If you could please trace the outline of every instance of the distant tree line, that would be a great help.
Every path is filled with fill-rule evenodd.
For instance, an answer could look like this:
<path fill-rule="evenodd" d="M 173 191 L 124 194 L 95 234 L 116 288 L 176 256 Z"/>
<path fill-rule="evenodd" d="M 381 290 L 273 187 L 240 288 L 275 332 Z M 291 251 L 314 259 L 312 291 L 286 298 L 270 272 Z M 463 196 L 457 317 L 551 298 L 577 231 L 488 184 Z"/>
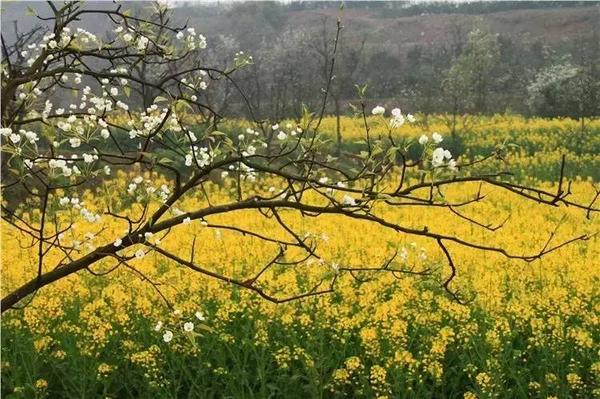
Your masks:
<path fill-rule="evenodd" d="M 199 100 L 210 101 L 219 113 L 246 117 L 250 107 L 255 117 L 275 120 L 300 117 L 304 105 L 312 110 L 319 109 L 322 90 L 329 85 L 327 112 L 337 116 L 351 113 L 358 100 L 356 86 L 367 86 L 368 106 L 401 104 L 408 112 L 445 113 L 450 131 L 455 133 L 468 127 L 473 120 L 472 115 L 510 112 L 543 117 L 571 117 L 581 120 L 581 129 L 585 130 L 586 120 L 600 114 L 600 2 L 427 2 L 346 2 L 343 7 L 351 9 L 367 9 L 378 18 L 444 13 L 450 21 L 446 34 L 439 40 L 413 44 L 409 49 L 405 43 L 383 46 L 368 28 L 353 27 L 342 29 L 336 44 L 336 15 L 340 2 L 264 2 L 188 4 L 181 0 L 174 11 L 180 20 L 218 16 L 227 23 L 219 29 L 204 31 L 210 44 L 209 49 L 198 58 L 190 57 L 185 66 L 189 68 L 200 63 L 225 69 L 240 49 L 253 56 L 253 64 L 242 70 L 235 83 L 223 77 L 209 76 L 208 83 L 213 78 L 225 81 L 220 84 L 209 84 Z M 586 18 L 598 19 L 590 30 L 578 35 L 566 34 L 563 40 L 551 46 L 539 40 L 523 40 L 519 37 L 493 33 L 485 14 L 491 12 L 539 8 L 576 7 L 582 5 L 594 10 Z M 142 80 L 159 82 L 172 71 L 140 64 L 132 67 L 132 72 Z M 149 106 L 157 94 L 152 86 L 142 85 L 131 93 L 131 101 Z M 330 8 L 316 24 L 314 16 L 304 25 L 291 20 L 296 15 L 290 11 Z M 134 14 L 158 23 L 145 2 L 130 4 Z M 483 14 L 479 17 L 466 19 L 457 14 Z M 115 34 L 108 31 L 103 39 L 111 40 Z M 327 82 L 332 71 L 333 81 Z"/>
<path fill-rule="evenodd" d="M 276 3 L 244 3 L 229 9 L 229 14 L 236 22 L 235 27 L 225 36 L 217 36 L 213 62 L 219 62 L 217 54 L 234 54 L 240 48 L 250 49 L 256 61 L 244 74 L 240 84 L 259 116 L 276 120 L 300 115 L 303 103 L 314 109 L 318 106 L 318 93 L 326 86 L 334 48 L 337 44 L 337 49 L 328 107 L 329 112 L 336 115 L 349 113 L 357 97 L 355 85 L 368 85 L 368 97 L 372 103 L 400 102 L 410 111 L 447 114 L 449 127 L 453 133 L 467 126 L 470 115 L 510 112 L 547 117 L 570 117 L 581 119 L 583 129 L 586 119 L 600 114 L 600 22 L 584 35 L 570 37 L 554 47 L 539 41 L 527 41 L 493 33 L 484 18 L 477 18 L 467 25 L 464 20 L 452 17 L 449 36 L 444 41 L 413 45 L 405 55 L 380 46 L 360 31 L 343 29 L 338 43 L 334 43 L 335 18 L 324 16 L 319 24 L 308 24 L 300 29 L 285 29 L 286 6 Z M 243 101 L 235 97 L 236 91 L 221 88 L 219 93 L 208 88 L 206 95 L 220 97 L 222 106 L 230 111 L 243 111 Z M 475 3 L 471 7 L 494 7 L 489 3 Z M 308 6 L 305 2 L 288 7 Z"/>
<path fill-rule="evenodd" d="M 494 12 L 534 9 L 543 9 L 597 5 L 600 1 L 371 1 L 346 1 L 344 7 L 351 9 L 366 9 L 379 11 L 381 17 L 402 17 L 429 14 L 459 14 L 476 15 Z M 341 2 L 325 1 L 294 1 L 289 3 L 268 1 L 254 2 L 259 3 L 261 7 L 267 7 L 272 10 L 277 8 L 286 11 L 304 11 L 331 8 L 333 4 L 337 4 Z M 202 12 L 205 16 L 207 12 L 214 16 L 234 10 L 239 10 L 245 7 L 239 4 L 216 1 L 202 2 Z M 179 6 L 186 7 L 190 10 L 197 9 L 198 2 L 183 0 L 175 1 Z"/>

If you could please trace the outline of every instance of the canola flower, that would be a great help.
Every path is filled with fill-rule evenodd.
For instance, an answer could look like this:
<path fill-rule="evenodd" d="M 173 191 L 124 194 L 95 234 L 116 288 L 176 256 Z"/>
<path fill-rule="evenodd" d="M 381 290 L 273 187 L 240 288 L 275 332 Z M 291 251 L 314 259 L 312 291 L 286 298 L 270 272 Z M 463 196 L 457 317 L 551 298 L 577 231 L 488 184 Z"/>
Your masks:
<path fill-rule="evenodd" d="M 181 387 L 177 381 L 197 381 L 184 389 L 243 397 L 251 392 L 277 392 L 287 397 L 313 397 L 325 392 L 334 397 L 427 397 L 453 394 L 465 397 L 593 397 L 598 395 L 598 290 L 600 245 L 597 237 L 565 247 L 532 264 L 511 261 L 495 254 L 479 254 L 452 246 L 459 275 L 452 284 L 463 293 L 476 295 L 471 303 L 461 304 L 443 294 L 439 284 L 448 273 L 442 254 L 431 243 L 394 234 L 356 220 L 343 220 L 325 216 L 309 221 L 287 210 L 281 215 L 298 230 L 315 238 L 330 264 L 308 263 L 292 267 L 280 266 L 267 271 L 260 282 L 273 296 L 297 293 L 334 274 L 342 266 L 370 265 L 384 260 L 389 253 L 399 250 L 401 263 L 434 269 L 433 276 L 398 276 L 361 272 L 358 280 L 342 274 L 334 294 L 280 305 L 269 303 L 244 290 L 207 278 L 138 247 L 125 250 L 133 257 L 128 266 L 112 271 L 103 263 L 39 291 L 23 311 L 11 311 L 2 319 L 3 361 L 3 393 L 28 397 L 46 392 L 72 397 L 78 389 L 103 390 L 113 397 L 128 396 L 123 382 L 151 397 L 172 397 Z M 469 216 L 483 220 L 502 220 L 510 213 L 511 218 L 499 233 L 489 231 L 452 217 L 443 209 L 387 209 L 386 217 L 416 228 L 426 220 L 438 230 L 470 236 L 479 241 L 501 245 L 514 252 L 530 252 L 540 247 L 562 219 L 556 240 L 599 230 L 598 221 L 583 219 L 577 210 L 539 206 L 490 188 L 489 201 L 471 208 Z M 210 217 L 202 223 L 181 224 L 172 235 L 145 238 L 185 257 L 195 240 L 195 258 L 209 269 L 240 279 L 253 274 L 275 250 L 274 245 L 212 225 L 227 225 L 231 219 L 258 232 L 276 232 L 274 225 L 257 213 L 247 211 Z M 3 264 L 2 286 L 9 289 L 35 276 L 34 254 L 17 231 L 2 223 Z M 160 175 L 128 175 L 118 172 L 116 180 L 101 188 L 107 195 L 89 192 L 68 202 L 71 207 L 84 207 L 94 214 L 106 200 L 127 210 L 131 203 L 113 193 L 125 192 L 131 181 L 161 183 Z M 82 246 L 110 243 L 127 227 L 116 219 L 99 232 L 94 223 L 80 222 L 60 240 Z M 229 181 L 206 185 L 215 200 L 227 200 L 235 190 Z M 572 189 L 578 198 L 589 198 L 591 187 L 585 182 L 574 182 Z M 474 186 L 466 184 L 447 193 L 448 199 L 461 199 Z M 253 191 L 264 194 L 279 182 L 256 180 Z M 194 209 L 205 200 L 194 195 L 181 202 L 180 209 Z M 56 216 L 68 222 L 68 213 L 61 206 L 62 193 L 57 199 Z M 39 216 L 34 212 L 24 216 L 33 220 Z M 433 136 L 428 136 L 428 144 L 435 145 Z"/>
<path fill-rule="evenodd" d="M 536 184 L 541 181 L 552 181 L 558 178 L 562 157 L 566 155 L 567 165 L 565 172 L 567 177 L 575 179 L 587 179 L 600 180 L 600 119 L 586 120 L 584 131 L 582 133 L 580 121 L 568 118 L 528 118 L 517 115 L 498 115 L 470 117 L 466 126 L 459 125 L 456 137 L 451 135 L 450 117 L 446 115 L 414 115 L 407 114 L 405 119 L 411 123 L 404 123 L 394 136 L 398 139 L 414 140 L 422 146 L 430 145 L 433 137 L 437 140 L 445 140 L 442 147 L 452 153 L 453 157 L 445 166 L 452 170 L 458 168 L 460 164 L 475 161 L 495 152 L 497 156 L 470 167 L 472 173 L 495 173 L 501 170 L 511 171 L 510 181 Z M 340 118 L 342 138 L 342 149 L 349 153 L 358 153 L 362 148 L 359 143 L 365 140 L 364 122 L 359 118 L 343 116 Z M 367 117 L 372 137 L 384 136 L 395 126 L 392 120 L 385 118 L 385 107 L 375 106 L 375 113 Z M 327 137 L 331 139 L 331 146 L 335 142 L 337 121 L 335 117 L 324 117 L 320 130 Z M 232 131 L 250 129 L 247 121 L 229 120 L 223 123 L 223 130 Z M 188 117 L 189 123 L 194 123 L 192 118 Z M 398 108 L 397 114 L 402 115 Z"/>

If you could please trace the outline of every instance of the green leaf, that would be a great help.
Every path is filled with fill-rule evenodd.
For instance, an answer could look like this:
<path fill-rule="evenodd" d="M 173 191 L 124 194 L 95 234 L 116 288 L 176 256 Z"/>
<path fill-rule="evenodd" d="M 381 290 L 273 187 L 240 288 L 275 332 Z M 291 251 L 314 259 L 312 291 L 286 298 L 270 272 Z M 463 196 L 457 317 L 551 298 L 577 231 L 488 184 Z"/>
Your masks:
<path fill-rule="evenodd" d="M 155 159 L 157 157 L 156 154 L 148 152 L 143 152 L 141 151 L 138 153 L 150 159 Z"/>
<path fill-rule="evenodd" d="M 204 324 L 199 324 L 198 323 L 197 328 L 203 330 L 210 332 L 213 332 L 214 330 L 210 327 Z"/>
<path fill-rule="evenodd" d="M 374 147 L 372 151 L 372 155 L 374 156 L 379 154 L 383 152 L 383 149 L 380 147 Z"/>
<path fill-rule="evenodd" d="M 186 108 L 191 112 L 193 112 L 194 111 L 192 107 L 187 101 L 183 100 L 178 100 L 175 105 L 176 109 L 178 109 L 182 107 Z"/>
<path fill-rule="evenodd" d="M 155 104 L 161 102 L 168 102 L 168 99 L 162 96 L 157 96 L 154 100 L 154 102 Z"/>

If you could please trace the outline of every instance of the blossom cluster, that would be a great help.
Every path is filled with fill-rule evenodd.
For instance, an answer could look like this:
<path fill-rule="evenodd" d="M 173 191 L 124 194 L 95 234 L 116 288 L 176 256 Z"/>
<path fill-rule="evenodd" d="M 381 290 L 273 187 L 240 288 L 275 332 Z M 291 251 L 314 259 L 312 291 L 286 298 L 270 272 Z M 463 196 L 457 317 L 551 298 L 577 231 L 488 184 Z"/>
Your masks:
<path fill-rule="evenodd" d="M 155 196 L 157 198 L 163 203 L 166 201 L 171 192 L 166 184 L 161 184 L 158 188 L 152 185 L 152 181 L 148 179 L 145 179 L 141 176 L 137 176 L 127 185 L 127 193 L 130 195 L 136 195 L 136 200 L 141 201 L 145 197 Z"/>
<path fill-rule="evenodd" d="M 181 318 L 182 312 L 178 310 L 173 311 L 173 315 L 176 321 L 175 324 L 180 324 L 181 331 L 185 334 L 189 336 L 194 333 L 195 326 L 194 321 L 184 321 L 178 320 Z M 174 331 L 177 331 L 177 328 L 168 328 L 163 321 L 158 321 L 153 330 L 157 332 L 162 332 L 162 338 L 165 343 L 171 342 L 175 336 Z M 203 322 L 207 319 L 202 311 L 196 311 L 194 316 L 199 322 Z"/>
<path fill-rule="evenodd" d="M 207 46 L 207 42 L 205 36 L 201 34 L 196 34 L 195 28 L 191 27 L 184 31 L 180 31 L 176 34 L 176 38 L 181 41 L 183 41 L 189 50 L 201 49 L 205 49 Z"/>
<path fill-rule="evenodd" d="M 18 132 L 13 132 L 12 128 L 7 127 L 5 128 L 0 128 L 0 135 L 4 137 L 10 141 L 13 145 L 18 146 L 22 139 L 22 138 L 29 143 L 35 146 L 37 141 L 39 141 L 39 137 L 35 132 L 28 130 L 23 129 L 19 129 Z"/>
<path fill-rule="evenodd" d="M 43 55 L 42 63 L 47 65 L 55 59 L 55 53 L 70 46 L 75 45 L 84 49 L 89 49 L 101 46 L 101 42 L 96 35 L 82 28 L 77 28 L 74 33 L 69 27 L 63 27 L 58 37 L 54 32 L 48 32 L 41 38 L 41 42 L 28 44 L 26 49 L 20 51 L 20 55 L 26 62 L 27 66 L 31 67 L 40 59 L 39 57 Z"/>
<path fill-rule="evenodd" d="M 72 197 L 70 198 L 65 196 L 60 198 L 58 202 L 61 207 L 66 208 L 75 209 L 79 210 L 80 215 L 86 220 L 91 223 L 94 223 L 100 221 L 101 217 L 100 215 L 89 210 L 84 206 L 84 201 L 80 201 L 79 197 Z"/>
<path fill-rule="evenodd" d="M 449 171 L 454 171 L 458 170 L 457 166 L 457 162 L 453 159 L 450 151 L 441 147 L 437 147 L 432 151 L 431 163 L 434 168 L 447 167 Z M 431 142 L 436 145 L 440 144 L 443 140 L 443 138 L 438 132 L 434 132 L 431 137 Z M 423 146 L 427 146 L 430 141 L 430 137 L 424 134 L 419 137 L 418 142 L 420 144 Z"/>
<path fill-rule="evenodd" d="M 129 138 L 134 139 L 138 137 L 147 137 L 152 134 L 156 133 L 159 128 L 163 127 L 174 132 L 181 132 L 182 130 L 177 115 L 175 111 L 166 107 L 159 110 L 158 105 L 157 104 L 153 104 L 144 111 L 139 114 L 139 121 L 137 121 L 132 118 L 127 122 L 129 129 Z"/>
<path fill-rule="evenodd" d="M 416 122 L 416 118 L 410 113 L 405 116 L 402 113 L 400 108 L 393 108 L 391 111 L 392 118 L 389 121 L 389 126 L 392 128 L 398 128 L 402 126 L 407 121 L 411 123 Z M 371 112 L 373 116 L 383 116 L 387 110 L 382 106 L 378 105 L 373 108 Z"/>

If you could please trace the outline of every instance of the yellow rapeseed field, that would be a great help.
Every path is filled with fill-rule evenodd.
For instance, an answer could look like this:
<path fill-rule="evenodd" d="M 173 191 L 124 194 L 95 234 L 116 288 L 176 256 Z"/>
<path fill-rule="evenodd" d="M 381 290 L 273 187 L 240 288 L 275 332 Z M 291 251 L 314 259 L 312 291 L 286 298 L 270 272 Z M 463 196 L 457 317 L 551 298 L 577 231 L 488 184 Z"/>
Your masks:
<path fill-rule="evenodd" d="M 282 211 L 282 217 L 299 231 L 311 236 L 323 257 L 342 266 L 377 266 L 398 249 L 406 254 L 405 266 L 434 270 L 433 276 L 395 276 L 389 273 L 361 273 L 358 280 L 346 274 L 338 280 L 334 294 L 277 305 L 246 291 L 197 274 L 152 252 L 102 277 L 94 275 L 109 271 L 114 262 L 106 261 L 37 292 L 23 312 L 9 312 L 3 320 L 4 333 L 22 340 L 19 345 L 38 359 L 50 359 L 57 364 L 79 361 L 104 389 L 110 395 L 111 379 L 118 379 L 119 368 L 137 369 L 152 389 L 167 391 L 178 385 L 167 372 L 175 357 L 196 360 L 196 367 L 208 370 L 208 381 L 241 381 L 242 377 L 233 375 L 231 358 L 241 345 L 249 345 L 282 375 L 300 369 L 312 376 L 318 392 L 341 396 L 372 397 L 426 396 L 445 391 L 464 394 L 464 398 L 505 397 L 506 392 L 537 397 L 581 397 L 600 396 L 599 326 L 600 322 L 600 241 L 597 237 L 570 245 L 533 262 L 511 261 L 501 255 L 475 251 L 448 244 L 459 271 L 451 286 L 469 301 L 461 305 L 439 289 L 449 272 L 442 253 L 434 242 L 408 237 L 365 222 L 330 216 L 303 218 L 296 211 Z M 390 220 L 412 228 L 427 226 L 432 231 L 467 237 L 472 241 L 500 246 L 513 253 L 536 253 L 545 243 L 550 233 L 556 229 L 555 243 L 583 233 L 592 234 L 600 230 L 598 219 L 587 220 L 583 211 L 539 205 L 490 186 L 484 189 L 487 200 L 467 211 L 469 217 L 496 224 L 511 216 L 503 228 L 493 233 L 453 216 L 447 209 L 386 208 L 378 210 Z M 194 261 L 207 269 L 239 279 L 249 278 L 277 253 L 277 246 L 227 229 L 208 227 L 196 221 L 175 227 L 166 237 L 152 237 L 160 246 L 188 259 L 194 241 Z M 2 287 L 6 292 L 36 275 L 36 248 L 27 248 L 28 238 L 2 222 Z M 261 286 L 271 295 L 283 297 L 306 290 L 322 279 L 329 281 L 336 271 L 317 263 L 272 267 L 261 279 Z M 127 224 L 106 218 L 100 225 L 79 222 L 62 240 L 80 247 L 81 252 L 109 243 L 122 234 Z M 256 232 L 277 236 L 280 232 L 274 223 L 257 212 L 246 211 L 205 218 L 209 225 L 249 226 Z M 124 191 L 131 176 L 122 175 L 81 199 L 91 211 L 109 201 L 113 207 L 129 208 L 117 194 Z M 52 392 L 44 385 L 48 370 L 33 365 L 14 392 L 33 392 L 40 397 Z M 206 187 L 213 203 L 226 202 L 232 194 L 230 182 L 215 184 Z M 182 323 L 200 318 L 208 330 L 196 338 L 182 332 Z M 574 197 L 585 202 L 594 194 L 586 181 L 573 184 Z M 445 194 L 450 198 L 464 198 L 478 186 L 465 184 Z M 190 210 L 207 205 L 201 195 L 187 198 L 180 208 Z M 460 375 L 469 391 L 451 390 L 447 377 Z M 15 353 L 4 357 L 3 370 L 14 370 Z M 260 181 L 253 186 L 255 192 L 266 192 L 273 181 Z M 69 211 L 56 209 L 59 224 L 70 221 Z M 52 254 L 44 267 L 51 268 L 62 259 L 60 253 Z M 174 332 L 174 339 L 166 344 L 162 337 L 166 328 Z M 227 348 L 228 355 L 214 355 L 216 346 Z M 168 309 L 158 289 L 174 308 Z M 133 247 L 123 251 L 131 255 L 139 248 Z M 315 350 L 314 341 L 319 340 L 321 350 Z M 144 176 L 159 183 L 159 176 Z M 35 221 L 36 213 L 25 216 Z M 139 212 L 135 205 L 129 212 Z"/>

